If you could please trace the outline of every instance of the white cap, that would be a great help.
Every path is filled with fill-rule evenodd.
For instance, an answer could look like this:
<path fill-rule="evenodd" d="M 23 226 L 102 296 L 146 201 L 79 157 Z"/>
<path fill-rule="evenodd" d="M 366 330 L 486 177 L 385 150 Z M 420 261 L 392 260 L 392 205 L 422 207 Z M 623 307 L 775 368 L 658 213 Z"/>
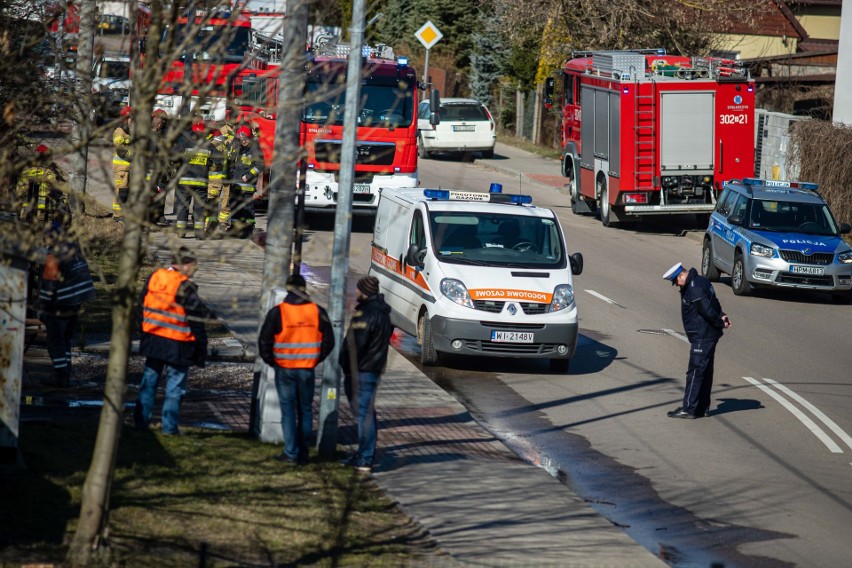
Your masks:
<path fill-rule="evenodd" d="M 664 279 L 671 281 L 673 285 L 676 284 L 676 280 L 678 275 L 685 269 L 681 263 L 677 263 L 668 270 L 663 276 Z"/>

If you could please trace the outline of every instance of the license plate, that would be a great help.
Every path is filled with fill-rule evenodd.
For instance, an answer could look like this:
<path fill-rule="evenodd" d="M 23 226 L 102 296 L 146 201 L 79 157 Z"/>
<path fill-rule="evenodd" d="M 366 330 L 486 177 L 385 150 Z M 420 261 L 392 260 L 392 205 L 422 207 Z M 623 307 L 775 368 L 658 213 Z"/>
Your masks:
<path fill-rule="evenodd" d="M 491 336 L 491 340 L 495 342 L 522 343 L 534 343 L 534 332 L 497 331 L 492 331 Z"/>
<path fill-rule="evenodd" d="M 456 132 L 470 132 L 475 131 L 475 125 L 453 125 L 453 131 Z"/>
<path fill-rule="evenodd" d="M 371 192 L 371 188 L 370 184 L 359 184 L 355 183 L 357 184 L 353 184 L 353 193 L 363 194 L 367 194 Z"/>
<path fill-rule="evenodd" d="M 798 266 L 791 266 L 790 271 L 793 274 L 815 275 L 819 276 L 824 275 L 824 267 Z"/>

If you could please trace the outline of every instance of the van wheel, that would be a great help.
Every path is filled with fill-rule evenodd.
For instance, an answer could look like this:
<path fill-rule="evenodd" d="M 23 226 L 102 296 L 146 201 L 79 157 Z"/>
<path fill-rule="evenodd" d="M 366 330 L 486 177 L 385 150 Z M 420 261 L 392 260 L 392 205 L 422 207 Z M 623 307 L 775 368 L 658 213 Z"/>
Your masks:
<path fill-rule="evenodd" d="M 753 290 L 752 285 L 748 282 L 746 278 L 743 258 L 741 254 L 736 255 L 731 275 L 733 294 L 740 296 L 747 296 L 752 294 Z"/>
<path fill-rule="evenodd" d="M 439 355 L 434 347 L 431 335 L 431 323 L 427 314 L 423 314 L 420 319 L 418 326 L 419 336 L 421 347 L 421 364 L 424 366 L 433 366 L 438 364 L 439 359 Z"/>
<path fill-rule="evenodd" d="M 417 153 L 419 158 L 427 159 L 431 157 L 431 152 L 426 150 L 421 135 L 417 139 Z"/>
<path fill-rule="evenodd" d="M 709 239 L 705 239 L 703 246 L 701 270 L 703 276 L 712 282 L 717 282 L 720 277 L 720 273 L 718 269 L 713 263 L 712 246 Z"/>
<path fill-rule="evenodd" d="M 570 366 L 570 359 L 549 359 L 549 368 L 551 372 L 556 373 L 568 373 Z"/>

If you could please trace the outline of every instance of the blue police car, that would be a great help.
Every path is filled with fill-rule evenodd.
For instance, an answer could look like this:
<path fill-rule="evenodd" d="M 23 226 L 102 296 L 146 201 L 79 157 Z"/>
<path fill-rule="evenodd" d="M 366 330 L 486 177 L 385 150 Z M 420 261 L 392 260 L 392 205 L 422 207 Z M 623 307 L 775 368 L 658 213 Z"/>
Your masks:
<path fill-rule="evenodd" d="M 840 236 L 852 230 L 849 224 L 838 225 L 829 208 L 817 191 L 817 185 L 812 183 L 745 178 L 727 183 L 711 216 L 704 239 L 701 268 L 702 275 L 712 281 L 717 281 L 721 273 L 731 274 L 732 291 L 737 295 L 749 295 L 755 288 L 784 287 L 831 292 L 835 301 L 849 303 L 852 299 L 852 249 Z"/>

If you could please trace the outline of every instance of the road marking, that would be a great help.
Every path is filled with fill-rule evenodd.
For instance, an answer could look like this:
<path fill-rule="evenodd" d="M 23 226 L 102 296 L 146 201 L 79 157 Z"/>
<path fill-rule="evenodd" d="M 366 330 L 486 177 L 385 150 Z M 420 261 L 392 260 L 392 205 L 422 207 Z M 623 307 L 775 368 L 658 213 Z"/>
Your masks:
<path fill-rule="evenodd" d="M 663 329 L 663 331 L 670 335 L 687 343 L 689 343 L 689 341 L 685 335 L 670 329 Z"/>
<path fill-rule="evenodd" d="M 743 377 L 743 379 L 762 390 L 773 398 L 788 410 L 808 428 L 832 453 L 843 453 L 843 450 L 815 423 L 806 415 L 780 394 L 768 386 L 751 377 Z"/>
<path fill-rule="evenodd" d="M 607 297 L 593 290 L 587 289 L 585 291 L 590 294 L 605 302 L 610 304 L 621 308 L 626 309 L 626 307 Z"/>
<path fill-rule="evenodd" d="M 769 378 L 763 378 L 763 380 L 786 394 L 798 402 L 807 409 L 826 425 L 830 429 L 852 450 L 852 436 L 849 435 L 832 420 L 821 411 L 808 401 L 785 386 Z"/>

